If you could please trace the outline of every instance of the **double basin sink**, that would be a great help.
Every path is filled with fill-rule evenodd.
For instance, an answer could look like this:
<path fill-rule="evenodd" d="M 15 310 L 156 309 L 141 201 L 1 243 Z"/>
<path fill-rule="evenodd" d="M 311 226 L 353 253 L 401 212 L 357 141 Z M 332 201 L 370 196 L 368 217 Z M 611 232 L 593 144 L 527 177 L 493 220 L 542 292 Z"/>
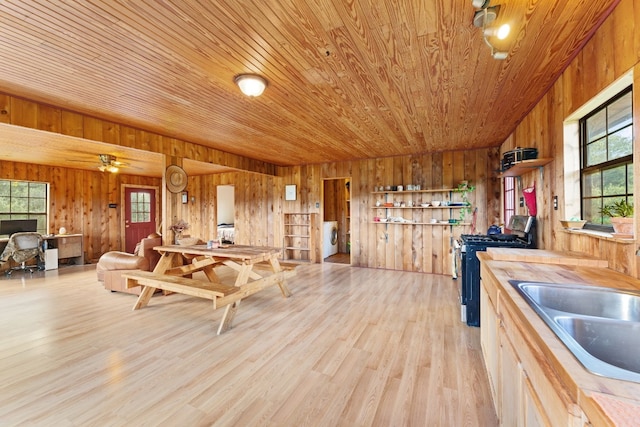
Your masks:
<path fill-rule="evenodd" d="M 640 291 L 633 291 L 585 285 L 510 280 L 511 284 L 583 365 L 589 371 L 600 376 L 640 383 Z"/>

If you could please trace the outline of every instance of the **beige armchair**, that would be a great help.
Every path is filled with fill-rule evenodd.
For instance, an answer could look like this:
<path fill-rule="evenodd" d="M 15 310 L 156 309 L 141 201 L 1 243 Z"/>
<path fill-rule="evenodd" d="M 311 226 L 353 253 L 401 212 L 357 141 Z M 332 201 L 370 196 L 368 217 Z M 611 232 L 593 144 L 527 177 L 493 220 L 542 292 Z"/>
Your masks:
<path fill-rule="evenodd" d="M 141 270 L 146 271 L 152 271 L 157 264 L 160 258 L 160 254 L 152 248 L 162 245 L 162 238 L 154 234 L 141 240 L 134 254 L 125 252 L 115 251 L 108 252 L 102 255 L 97 264 L 96 269 L 98 281 L 104 282 L 105 289 L 115 292 L 115 291 L 135 294 L 139 295 L 142 287 L 126 288 L 126 281 L 121 274 Z"/>

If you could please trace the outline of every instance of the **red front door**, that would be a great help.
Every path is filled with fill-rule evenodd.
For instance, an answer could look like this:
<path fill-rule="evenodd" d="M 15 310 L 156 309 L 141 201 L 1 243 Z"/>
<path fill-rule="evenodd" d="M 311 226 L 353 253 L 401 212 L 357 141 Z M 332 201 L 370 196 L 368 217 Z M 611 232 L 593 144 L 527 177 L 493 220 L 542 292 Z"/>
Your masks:
<path fill-rule="evenodd" d="M 133 253 L 136 245 L 143 238 L 156 231 L 156 189 L 127 187 L 125 190 L 125 248 L 126 252 Z"/>

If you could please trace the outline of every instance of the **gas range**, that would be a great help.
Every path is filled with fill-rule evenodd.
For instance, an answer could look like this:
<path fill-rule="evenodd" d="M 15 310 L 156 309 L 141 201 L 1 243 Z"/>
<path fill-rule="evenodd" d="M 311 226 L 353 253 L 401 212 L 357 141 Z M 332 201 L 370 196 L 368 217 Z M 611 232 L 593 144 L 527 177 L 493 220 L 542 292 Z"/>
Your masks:
<path fill-rule="evenodd" d="M 462 251 L 464 252 L 467 246 L 482 247 L 506 247 L 531 248 L 535 248 L 535 218 L 531 216 L 521 216 L 515 215 L 511 217 L 509 224 L 510 234 L 498 234 L 476 235 L 465 234 L 461 235 L 461 241 Z"/>
<path fill-rule="evenodd" d="M 466 252 L 471 249 L 482 251 L 489 247 L 501 247 L 524 248 L 530 248 L 534 246 L 532 239 L 520 237 L 513 234 L 494 234 L 492 235 L 461 235 L 460 240 L 460 252 Z"/>
<path fill-rule="evenodd" d="M 461 268 L 461 285 L 460 300 L 462 305 L 461 310 L 461 318 L 470 326 L 480 326 L 480 262 L 476 256 L 477 252 L 485 251 L 490 247 L 535 248 L 535 218 L 531 216 L 512 216 L 509 223 L 510 234 L 498 234 L 476 235 L 465 234 L 461 235 L 459 250 L 459 264 Z"/>

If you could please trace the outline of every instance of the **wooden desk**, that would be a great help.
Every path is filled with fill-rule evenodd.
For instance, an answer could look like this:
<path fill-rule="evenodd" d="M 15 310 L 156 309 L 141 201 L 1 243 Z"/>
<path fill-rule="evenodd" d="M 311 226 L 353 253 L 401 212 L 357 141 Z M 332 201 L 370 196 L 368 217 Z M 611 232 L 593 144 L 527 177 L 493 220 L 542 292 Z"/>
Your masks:
<path fill-rule="evenodd" d="M 67 259 L 70 264 L 80 265 L 84 264 L 83 243 L 83 234 L 67 234 L 65 235 L 43 235 L 43 240 L 47 242 L 47 246 L 50 250 L 54 248 L 58 249 L 58 259 Z M 0 238 L 0 254 L 4 249 L 10 238 L 6 237 L 4 238 Z"/>
<path fill-rule="evenodd" d="M 232 327 L 232 322 L 241 300 L 261 290 L 277 284 L 285 298 L 291 295 L 285 283 L 286 277 L 295 274 L 294 267 L 283 268 L 278 259 L 280 248 L 233 245 L 208 250 L 205 245 L 183 246 L 179 244 L 154 247 L 162 256 L 153 272 L 129 273 L 124 275 L 127 279 L 127 287 L 142 285 L 143 289 L 133 309 L 140 309 L 148 304 L 156 289 L 185 294 L 213 300 L 214 309 L 225 306 L 225 311 L 217 334 L 221 334 Z M 222 284 L 214 270 L 221 265 L 229 267 L 236 273 L 234 284 Z M 195 272 L 203 272 L 208 281 L 198 280 L 190 278 Z"/>

